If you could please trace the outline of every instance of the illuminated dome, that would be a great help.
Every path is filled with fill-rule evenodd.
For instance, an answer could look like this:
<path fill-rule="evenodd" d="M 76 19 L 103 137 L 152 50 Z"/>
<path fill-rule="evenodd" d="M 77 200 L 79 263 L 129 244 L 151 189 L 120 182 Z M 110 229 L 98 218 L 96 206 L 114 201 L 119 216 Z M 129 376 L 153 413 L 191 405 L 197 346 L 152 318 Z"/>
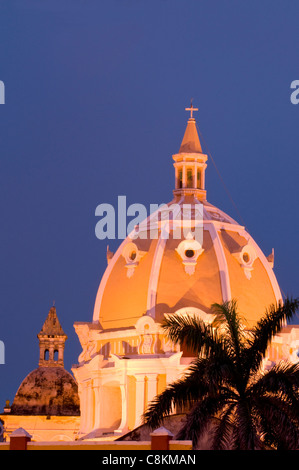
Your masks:
<path fill-rule="evenodd" d="M 108 266 L 100 284 L 94 308 L 93 321 L 98 322 L 103 330 L 135 326 L 137 320 L 145 315 L 152 317 L 156 322 L 160 322 L 165 313 L 173 313 L 189 307 L 209 316 L 213 302 L 221 303 L 233 298 L 237 300 L 240 312 L 251 326 L 263 315 L 267 307 L 282 298 L 273 270 L 273 254 L 266 257 L 246 229 L 219 209 L 207 202 L 205 187 L 205 174 L 207 155 L 203 154 L 197 131 L 195 119 L 191 117 L 188 122 L 185 134 L 178 154 L 173 155 L 176 178 L 174 198 L 168 206 L 173 205 L 178 212 L 174 217 L 183 212 L 183 205 L 191 204 L 192 218 L 202 218 L 203 235 L 199 246 L 191 235 L 181 230 L 181 236 L 174 238 L 174 234 L 185 224 L 177 220 L 170 221 L 167 238 L 161 222 L 156 239 L 150 236 L 149 224 L 158 216 L 154 214 L 138 227 L 144 238 L 127 237 L 120 246 L 114 255 L 110 254 Z"/>
<path fill-rule="evenodd" d="M 282 298 L 273 270 L 273 252 L 267 258 L 244 227 L 207 201 L 205 186 L 205 173 L 208 157 L 203 153 L 191 105 L 191 115 L 178 153 L 173 156 L 175 172 L 175 185 L 172 202 L 158 209 L 138 224 L 114 253 L 107 250 L 107 267 L 100 284 L 95 303 L 92 322 L 75 322 L 74 326 L 82 347 L 77 364 L 72 367 L 79 389 L 81 414 L 80 435 L 90 438 L 104 436 L 108 433 L 123 434 L 141 425 L 143 414 L 150 402 L 170 384 L 182 376 L 192 361 L 190 350 L 168 340 L 161 325 L 164 315 L 178 313 L 191 313 L 209 323 L 213 318 L 211 304 L 237 299 L 239 312 L 245 317 L 249 329 L 264 313 L 266 308 Z"/>

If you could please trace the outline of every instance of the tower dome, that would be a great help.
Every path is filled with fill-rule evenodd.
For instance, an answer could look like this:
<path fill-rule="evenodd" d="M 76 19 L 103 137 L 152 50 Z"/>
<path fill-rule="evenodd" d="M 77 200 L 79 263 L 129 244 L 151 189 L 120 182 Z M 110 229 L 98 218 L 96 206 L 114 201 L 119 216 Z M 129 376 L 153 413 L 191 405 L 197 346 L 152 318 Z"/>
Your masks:
<path fill-rule="evenodd" d="M 70 373 L 61 367 L 39 367 L 28 374 L 21 384 L 14 399 L 11 409 L 11 415 L 32 415 L 61 416 L 76 416 L 80 414 L 79 409 L 79 401 L 77 385 L 74 379 Z"/>

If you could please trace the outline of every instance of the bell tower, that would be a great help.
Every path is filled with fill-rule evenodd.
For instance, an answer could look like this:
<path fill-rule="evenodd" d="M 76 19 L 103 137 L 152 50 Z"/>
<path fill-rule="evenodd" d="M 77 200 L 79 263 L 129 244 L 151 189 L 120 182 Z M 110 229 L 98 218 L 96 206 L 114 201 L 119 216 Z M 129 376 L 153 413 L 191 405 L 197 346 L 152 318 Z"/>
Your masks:
<path fill-rule="evenodd" d="M 190 108 L 185 108 L 186 111 L 190 111 L 190 115 L 182 142 L 178 154 L 173 155 L 175 174 L 175 183 L 174 196 L 180 197 L 185 196 L 192 195 L 201 201 L 206 200 L 205 179 L 205 175 L 207 155 L 203 154 L 197 130 L 195 118 L 193 117 L 193 113 L 198 110 L 198 108 L 194 108 L 191 101 Z"/>
<path fill-rule="evenodd" d="M 62 328 L 57 316 L 56 307 L 53 305 L 49 312 L 47 317 L 41 330 L 37 336 L 39 340 L 40 355 L 39 358 L 39 367 L 64 367 L 64 352 L 65 342 L 67 337 Z"/>

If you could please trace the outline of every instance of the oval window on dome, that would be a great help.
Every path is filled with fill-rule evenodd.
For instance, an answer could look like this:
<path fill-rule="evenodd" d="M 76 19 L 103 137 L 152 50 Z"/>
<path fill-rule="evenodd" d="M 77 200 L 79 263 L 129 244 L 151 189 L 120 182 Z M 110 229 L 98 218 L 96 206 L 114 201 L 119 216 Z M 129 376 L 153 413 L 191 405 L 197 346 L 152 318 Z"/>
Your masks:
<path fill-rule="evenodd" d="M 188 258 L 193 258 L 195 254 L 194 250 L 190 249 L 187 249 L 185 252 L 185 256 Z"/>
<path fill-rule="evenodd" d="M 248 253 L 246 252 L 244 253 L 243 254 L 243 260 L 245 263 L 249 263 L 250 259 L 250 257 Z"/>

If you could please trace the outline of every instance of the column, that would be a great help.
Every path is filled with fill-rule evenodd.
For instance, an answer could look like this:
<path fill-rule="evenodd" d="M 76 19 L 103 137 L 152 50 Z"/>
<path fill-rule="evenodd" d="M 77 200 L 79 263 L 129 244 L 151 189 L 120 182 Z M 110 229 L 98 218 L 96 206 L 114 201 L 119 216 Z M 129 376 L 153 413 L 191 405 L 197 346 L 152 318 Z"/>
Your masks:
<path fill-rule="evenodd" d="M 49 347 L 49 361 L 52 362 L 54 361 L 54 346 L 52 342 Z"/>
<path fill-rule="evenodd" d="M 39 362 L 40 364 L 43 363 L 44 359 L 45 351 L 45 346 L 43 345 L 41 346 L 40 347 L 40 353 Z"/>
<path fill-rule="evenodd" d="M 193 179 L 193 184 L 194 188 L 197 188 L 197 165 L 195 162 L 194 167 L 194 168 L 193 172 L 194 170 Z"/>
<path fill-rule="evenodd" d="M 182 188 L 186 188 L 187 186 L 187 178 L 186 167 L 184 164 L 182 168 L 183 174 Z"/>
<path fill-rule="evenodd" d="M 148 404 L 156 397 L 157 393 L 157 378 L 158 374 L 148 374 L 146 375 L 148 380 L 147 382 L 148 390 Z"/>
<path fill-rule="evenodd" d="M 87 432 L 89 432 L 93 429 L 94 417 L 94 393 L 92 385 L 92 381 L 90 380 L 88 384 L 87 393 L 87 408 L 86 406 L 87 414 Z"/>
<path fill-rule="evenodd" d="M 178 189 L 179 187 L 179 183 L 178 178 L 179 174 L 177 166 L 175 166 L 175 189 Z"/>
<path fill-rule="evenodd" d="M 81 433 L 85 433 L 86 431 L 86 420 L 87 416 L 86 411 L 87 398 L 86 400 L 87 390 L 87 384 L 84 382 L 81 387 L 80 406 L 80 411 L 81 415 L 80 422 L 80 431 Z"/>
<path fill-rule="evenodd" d="M 201 189 L 203 189 L 204 191 L 205 187 L 205 170 L 207 165 L 205 164 L 204 164 L 201 169 Z"/>
<path fill-rule="evenodd" d="M 81 414 L 82 412 L 81 420 L 80 433 L 86 433 L 91 432 L 93 428 L 94 418 L 94 393 L 92 387 L 92 380 L 88 380 L 83 383 L 82 392 L 82 399 Z"/>
<path fill-rule="evenodd" d="M 64 360 L 64 344 L 62 345 L 63 344 L 59 345 L 58 350 L 58 362 L 62 364 L 63 364 Z"/>
<path fill-rule="evenodd" d="M 134 376 L 136 380 L 136 394 L 135 415 L 135 422 L 134 429 L 142 424 L 142 416 L 144 412 L 144 408 L 145 404 L 144 405 L 145 391 L 144 387 L 145 383 L 145 375 L 143 374 L 138 374 Z"/>
<path fill-rule="evenodd" d="M 169 386 L 167 385 L 172 384 L 177 381 L 177 380 L 179 376 L 179 371 L 174 371 L 172 366 L 169 371 L 168 367 L 167 369 L 166 367 L 166 386 Z M 178 412 L 177 411 L 175 406 L 174 409 L 174 413 Z"/>
<path fill-rule="evenodd" d="M 128 427 L 128 414 L 127 410 L 128 406 L 127 399 L 127 389 L 125 384 L 120 384 L 121 395 L 122 407 L 122 415 L 121 422 L 118 429 L 114 432 L 117 433 L 123 433 Z"/>
<path fill-rule="evenodd" d="M 99 379 L 95 379 L 94 382 L 93 390 L 94 394 L 94 425 L 93 427 L 95 430 L 100 428 L 101 426 L 101 390 L 100 383 Z"/>

